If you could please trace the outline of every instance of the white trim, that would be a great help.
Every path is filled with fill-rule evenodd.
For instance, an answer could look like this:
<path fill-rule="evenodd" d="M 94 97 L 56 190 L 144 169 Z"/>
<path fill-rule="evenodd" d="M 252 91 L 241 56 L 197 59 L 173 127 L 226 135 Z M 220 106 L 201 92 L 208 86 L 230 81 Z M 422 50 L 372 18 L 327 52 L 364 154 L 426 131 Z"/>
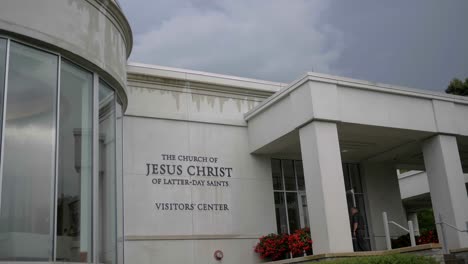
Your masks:
<path fill-rule="evenodd" d="M 57 202 L 58 194 L 58 185 L 59 163 L 59 141 L 60 133 L 59 135 L 60 123 L 60 103 L 61 81 L 61 55 L 57 56 L 58 61 L 57 66 L 57 73 L 56 102 L 56 108 L 55 137 L 55 146 L 54 163 L 55 161 L 54 175 L 52 180 L 53 184 L 52 201 L 53 211 L 52 213 L 53 217 L 51 221 L 53 231 L 51 230 L 53 235 L 52 240 L 52 261 L 56 261 L 57 251 L 57 230 L 58 200 Z"/>
<path fill-rule="evenodd" d="M 1 210 L 1 205 L 2 205 L 1 201 L 2 195 L 3 173 L 4 155 L 5 135 L 5 131 L 6 107 L 7 100 L 8 82 L 9 69 L 10 49 L 10 39 L 6 38 L 6 49 L 5 66 L 5 70 L 4 74 L 5 74 L 3 94 L 3 108 L 2 117 L 0 121 L 2 122 L 1 127 L 2 125 L 0 144 L 1 142 L 0 151 L 0 212 Z"/>
<path fill-rule="evenodd" d="M 399 172 L 398 177 L 398 179 L 402 179 L 413 176 L 425 173 L 425 171 L 415 170 L 411 170 L 400 174 Z"/>

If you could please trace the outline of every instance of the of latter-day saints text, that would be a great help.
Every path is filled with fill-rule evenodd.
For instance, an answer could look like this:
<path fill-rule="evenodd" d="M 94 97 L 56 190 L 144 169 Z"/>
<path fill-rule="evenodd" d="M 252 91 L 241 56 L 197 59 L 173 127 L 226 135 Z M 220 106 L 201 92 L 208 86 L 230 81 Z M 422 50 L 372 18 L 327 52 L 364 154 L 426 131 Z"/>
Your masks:
<path fill-rule="evenodd" d="M 229 187 L 229 178 L 231 178 L 233 173 L 233 167 L 218 166 L 218 157 L 211 157 L 187 155 L 161 154 L 161 162 L 157 163 L 146 163 L 146 176 L 151 178 L 152 185 L 169 186 L 186 186 L 209 187 Z M 166 202 L 155 202 L 155 209 L 159 211 L 229 211 L 229 204 L 215 203 L 178 203 Z"/>

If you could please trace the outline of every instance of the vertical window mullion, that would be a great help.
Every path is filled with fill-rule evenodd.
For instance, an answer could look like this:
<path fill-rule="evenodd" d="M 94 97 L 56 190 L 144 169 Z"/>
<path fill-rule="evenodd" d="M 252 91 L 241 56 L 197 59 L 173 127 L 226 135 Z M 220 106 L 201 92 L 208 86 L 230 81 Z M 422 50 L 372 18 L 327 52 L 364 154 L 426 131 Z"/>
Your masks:
<path fill-rule="evenodd" d="M 56 99 L 56 118 L 55 125 L 56 123 L 55 132 L 55 156 L 54 160 L 55 164 L 54 173 L 52 181 L 53 185 L 52 198 L 52 207 L 53 209 L 51 225 L 52 227 L 52 261 L 56 261 L 57 233 L 57 208 L 58 204 L 57 202 L 58 184 L 58 180 L 59 154 L 58 156 L 59 150 L 59 144 L 60 112 L 60 94 L 61 72 L 61 58 L 62 57 L 58 56 L 57 71 L 57 85 L 56 92 L 57 90 Z"/>
<path fill-rule="evenodd" d="M 5 69 L 4 76 L 3 102 L 2 111 L 1 123 L 2 128 L 1 132 L 0 161 L 0 212 L 2 203 L 1 200 L 2 196 L 3 172 L 4 156 L 5 130 L 6 110 L 7 100 L 7 96 L 9 69 L 10 47 L 10 39 L 6 39 L 7 42 L 6 47 Z"/>
<path fill-rule="evenodd" d="M 92 164 L 92 190 L 93 188 L 92 197 L 92 238 L 92 259 L 91 257 L 93 263 L 98 263 L 98 225 L 99 221 L 98 216 L 98 198 L 99 160 L 99 79 L 98 75 L 94 73 L 93 86 L 93 122 L 92 129 L 93 133 L 92 138 L 92 153 L 93 157 Z"/>

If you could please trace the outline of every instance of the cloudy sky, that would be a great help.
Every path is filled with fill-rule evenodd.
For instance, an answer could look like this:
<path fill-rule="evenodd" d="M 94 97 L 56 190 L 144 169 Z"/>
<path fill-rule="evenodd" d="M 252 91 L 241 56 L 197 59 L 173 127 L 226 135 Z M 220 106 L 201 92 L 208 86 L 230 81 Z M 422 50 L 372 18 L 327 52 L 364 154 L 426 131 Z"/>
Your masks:
<path fill-rule="evenodd" d="M 364 0 L 154 0 L 119 0 L 133 28 L 134 44 L 131 61 L 219 73 L 274 81 L 289 82 L 300 77 L 307 71 L 312 71 L 417 88 L 443 91 L 451 78 L 468 78 L 468 0 L 398 0 L 386 1 Z"/>

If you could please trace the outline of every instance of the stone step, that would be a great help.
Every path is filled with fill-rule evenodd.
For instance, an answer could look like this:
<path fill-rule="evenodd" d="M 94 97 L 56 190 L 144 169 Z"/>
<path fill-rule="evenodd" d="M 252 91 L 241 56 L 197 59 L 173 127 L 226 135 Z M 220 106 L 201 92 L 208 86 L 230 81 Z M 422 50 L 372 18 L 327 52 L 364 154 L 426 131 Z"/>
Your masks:
<path fill-rule="evenodd" d="M 456 255 L 452 254 L 444 254 L 444 263 L 447 264 L 465 264 L 465 261 L 462 259 L 456 257 Z"/>

